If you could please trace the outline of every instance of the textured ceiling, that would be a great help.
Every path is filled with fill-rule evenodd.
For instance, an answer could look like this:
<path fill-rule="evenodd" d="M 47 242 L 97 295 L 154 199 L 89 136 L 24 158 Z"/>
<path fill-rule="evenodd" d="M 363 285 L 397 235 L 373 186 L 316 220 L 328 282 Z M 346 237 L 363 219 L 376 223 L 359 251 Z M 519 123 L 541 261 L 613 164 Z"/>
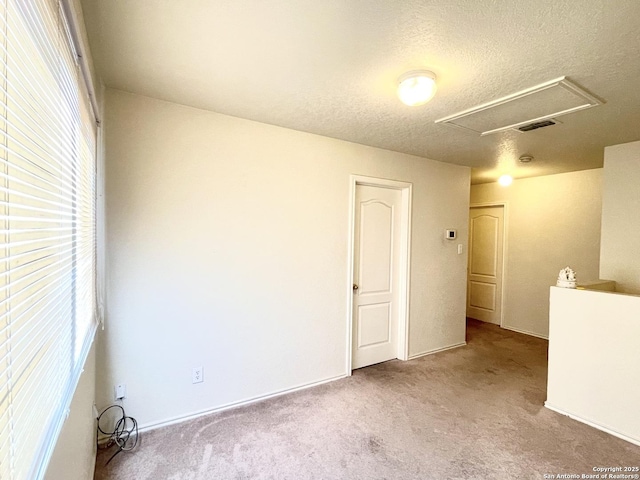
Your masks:
<path fill-rule="evenodd" d="M 640 140 L 640 0 L 520 0 L 506 1 L 484 0 L 269 0 L 82 0 L 82 4 L 96 69 L 107 86 L 221 113 L 438 160 L 473 167 L 473 182 L 493 181 L 504 172 L 523 177 L 600 167 L 604 146 Z M 560 117 L 561 124 L 527 133 L 509 131 L 483 137 L 448 126 L 434 124 L 434 120 L 564 75 L 607 103 L 602 106 Z M 432 101 L 420 107 L 405 107 L 395 96 L 397 78 L 406 71 L 420 68 L 430 69 L 438 75 L 438 92 Z M 518 165 L 517 157 L 526 153 L 536 157 L 529 165 Z"/>

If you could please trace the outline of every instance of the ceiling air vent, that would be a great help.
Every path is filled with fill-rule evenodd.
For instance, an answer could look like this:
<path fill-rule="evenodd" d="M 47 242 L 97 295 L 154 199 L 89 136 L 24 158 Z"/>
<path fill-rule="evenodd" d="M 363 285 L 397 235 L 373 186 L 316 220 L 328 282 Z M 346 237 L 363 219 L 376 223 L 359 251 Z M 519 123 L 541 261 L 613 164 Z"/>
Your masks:
<path fill-rule="evenodd" d="M 511 129 L 526 131 L 554 124 L 554 118 L 596 106 L 604 103 L 564 77 L 555 79 L 449 116 L 435 121 L 435 123 L 442 123 L 485 135 Z"/>
<path fill-rule="evenodd" d="M 551 126 L 556 124 L 556 122 L 551 120 L 546 120 L 544 121 L 536 122 L 516 128 L 520 131 L 522 132 L 526 132 L 545 127 Z"/>

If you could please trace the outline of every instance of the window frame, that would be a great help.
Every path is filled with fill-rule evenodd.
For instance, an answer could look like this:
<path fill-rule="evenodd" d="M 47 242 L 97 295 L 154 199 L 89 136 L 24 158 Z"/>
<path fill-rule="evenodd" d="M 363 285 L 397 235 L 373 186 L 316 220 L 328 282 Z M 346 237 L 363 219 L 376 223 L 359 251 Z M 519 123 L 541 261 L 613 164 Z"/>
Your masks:
<path fill-rule="evenodd" d="M 69 408 L 95 338 L 98 325 L 102 323 L 104 288 L 104 153 L 99 111 L 86 49 L 78 28 L 79 22 L 71 0 L 36 0 L 33 5 L 25 8 L 43 8 L 46 13 L 53 16 L 58 15 L 57 36 L 62 43 L 56 45 L 52 42 L 45 44 L 55 56 L 49 57 L 60 69 L 59 75 L 69 75 L 78 83 L 66 84 L 66 88 L 78 86 L 67 91 L 69 102 L 77 102 L 78 122 L 66 125 L 75 128 L 74 132 L 59 126 L 64 135 L 71 135 L 75 140 L 75 146 L 66 159 L 72 167 L 68 179 L 71 189 L 72 234 L 71 239 L 71 272 L 70 285 L 63 287 L 61 291 L 70 297 L 72 316 L 55 319 L 60 324 L 71 321 L 71 336 L 67 348 L 71 358 L 70 367 L 60 394 L 47 403 L 50 419 L 35 443 L 27 442 L 32 448 L 21 453 L 15 451 L 13 418 L 10 411 L 6 417 L 11 425 L 11 433 L 0 433 L 0 477 L 8 471 L 8 480 L 20 480 L 24 478 L 39 480 L 44 477 L 63 425 L 69 414 Z M 15 5 L 21 0 L 0 0 L 0 10 L 4 16 L 2 48 L 0 59 L 3 74 L 0 82 L 3 86 L 0 96 L 0 126 L 5 142 L 9 142 L 11 135 L 8 120 L 9 105 L 21 105 L 8 94 L 14 92 L 9 85 L 10 81 L 8 66 L 12 64 L 10 41 L 17 42 L 18 37 L 13 38 L 14 33 L 7 33 L 11 27 L 9 23 L 9 8 L 15 9 L 12 14 L 20 17 L 33 37 L 46 38 L 46 42 L 52 39 L 45 30 L 37 31 L 39 24 L 36 17 L 28 18 L 20 12 L 21 7 Z M 14 408 L 11 377 L 13 355 L 10 345 L 7 349 L 6 363 L 0 355 L 0 421 L 6 412 Z M 88 275 L 91 279 L 91 285 L 82 284 L 84 302 L 85 323 L 76 316 L 76 309 L 79 301 L 76 297 L 77 287 L 76 282 L 80 268 L 76 262 L 79 248 L 85 248 L 82 258 L 85 262 L 92 256 Z M 3 247 L 5 254 L 2 261 L 7 266 L 11 257 L 8 241 L 11 230 L 11 202 L 10 174 L 6 173 L 6 213 L 4 221 L 6 235 Z M 91 233 L 87 238 L 78 234 L 77 219 L 86 212 L 79 213 L 79 209 L 91 206 L 89 218 Z M 7 307 L 6 328 L 0 323 L 0 353 L 12 340 L 10 312 L 11 306 Z M 86 174 L 83 169 L 88 169 L 89 194 L 81 199 L 84 203 L 80 206 L 76 204 L 87 191 L 84 187 L 76 189 L 76 181 Z M 22 434 L 29 426 L 31 412 L 27 410 L 16 429 Z M 5 157 L 7 169 L 11 168 L 12 157 L 7 147 Z M 25 470 L 13 471 L 17 458 L 19 466 L 30 465 L 25 476 Z M 62 57 L 66 54 L 62 49 L 66 49 L 67 61 L 71 59 L 76 67 L 71 69 Z M 11 267 L 6 268 L 7 286 L 11 284 Z M 75 338 L 81 321 L 84 328 L 81 338 Z M 73 103 L 66 103 L 71 115 L 76 111 Z M 26 378 L 38 375 L 38 370 L 29 370 Z M 7 457 L 1 453 L 8 438 Z M 10 303 L 12 293 L 5 293 L 6 303 Z M 54 121 L 69 122 L 69 116 L 64 121 L 58 115 Z M 7 396 L 3 399 L 2 388 L 6 384 Z M 79 240 L 88 239 L 82 246 L 77 245 Z M 34 121 L 46 122 L 44 118 L 36 117 Z M 86 134 L 90 136 L 87 144 L 82 136 Z M 2 378 L 8 370 L 7 379 L 4 385 Z M 9 465 L 2 466 L 2 461 L 8 459 Z M 83 154 L 89 152 L 89 164 Z M 40 322 L 36 321 L 34 331 L 38 330 Z M 30 459 L 18 458 L 29 453 Z M 34 217 L 25 217 L 35 222 Z M 37 86 L 37 78 L 32 81 Z M 87 134 L 87 124 L 90 128 Z"/>

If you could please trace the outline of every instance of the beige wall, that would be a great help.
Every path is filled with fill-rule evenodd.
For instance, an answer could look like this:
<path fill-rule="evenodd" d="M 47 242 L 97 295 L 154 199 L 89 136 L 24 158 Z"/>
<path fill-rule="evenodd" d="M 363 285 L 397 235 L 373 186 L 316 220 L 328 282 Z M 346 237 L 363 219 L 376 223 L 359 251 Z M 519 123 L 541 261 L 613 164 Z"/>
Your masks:
<path fill-rule="evenodd" d="M 93 409 L 96 383 L 96 357 L 94 344 L 90 351 L 73 398 L 70 408 L 70 413 L 64 424 L 46 473 L 45 480 L 92 480 L 94 475 L 96 448 L 96 428 Z"/>
<path fill-rule="evenodd" d="M 600 242 L 601 192 L 602 169 L 590 170 L 517 180 L 507 188 L 494 183 L 471 186 L 471 204 L 507 201 L 505 276 L 503 306 L 503 327 L 548 338 L 549 299 L 549 286 L 554 285 L 560 269 L 569 265 L 576 271 L 579 281 L 598 279 Z"/>
<path fill-rule="evenodd" d="M 547 399 L 545 406 L 636 444 L 640 446 L 640 417 L 637 413 L 640 402 L 640 351 L 637 346 L 640 335 L 640 297 L 613 293 L 552 287 L 550 294 L 550 328 Z"/>
<path fill-rule="evenodd" d="M 127 383 L 126 410 L 146 427 L 242 401 L 346 375 L 347 300 L 352 288 L 348 273 L 348 241 L 350 173 L 413 182 L 413 220 L 410 301 L 410 356 L 465 342 L 465 255 L 457 255 L 455 244 L 444 240 L 444 229 L 457 228 L 466 239 L 470 169 L 186 107 L 108 89 L 106 102 L 107 292 L 107 326 L 101 337 L 98 401 L 101 408 L 111 402 L 114 382 Z M 191 385 L 191 370 L 203 365 L 205 383 Z"/>
<path fill-rule="evenodd" d="M 606 148 L 603 179 L 603 198 L 600 277 L 617 281 L 617 291 L 640 294 L 640 141 Z"/>

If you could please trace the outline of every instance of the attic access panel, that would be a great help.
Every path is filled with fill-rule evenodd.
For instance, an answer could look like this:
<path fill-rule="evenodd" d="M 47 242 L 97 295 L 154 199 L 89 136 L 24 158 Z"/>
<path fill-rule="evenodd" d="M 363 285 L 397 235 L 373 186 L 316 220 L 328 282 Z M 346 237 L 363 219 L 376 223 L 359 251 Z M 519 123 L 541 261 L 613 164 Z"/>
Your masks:
<path fill-rule="evenodd" d="M 588 93 L 565 77 L 561 77 L 501 98 L 435 121 L 435 123 L 442 123 L 472 131 L 482 135 L 486 135 L 527 125 L 603 104 L 602 102 Z"/>

